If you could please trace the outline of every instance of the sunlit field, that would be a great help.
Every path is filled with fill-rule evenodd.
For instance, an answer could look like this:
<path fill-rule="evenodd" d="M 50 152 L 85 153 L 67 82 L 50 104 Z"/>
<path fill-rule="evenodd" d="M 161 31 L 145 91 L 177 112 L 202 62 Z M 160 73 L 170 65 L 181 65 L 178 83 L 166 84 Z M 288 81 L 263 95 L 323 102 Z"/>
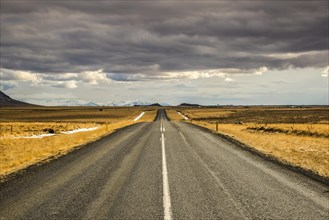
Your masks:
<path fill-rule="evenodd" d="M 0 108 L 0 141 L 0 148 L 1 152 L 0 159 L 0 175 L 1 179 L 7 175 L 21 169 L 39 162 L 44 162 L 51 159 L 56 158 L 67 153 L 80 146 L 98 139 L 113 132 L 118 129 L 135 123 L 144 122 L 149 122 L 155 119 L 157 111 L 155 108 L 130 107 L 114 108 L 66 107 L 39 107 L 35 108 Z M 135 121 L 133 120 L 142 113 L 140 112 L 146 112 L 141 118 Z"/>
<path fill-rule="evenodd" d="M 235 108 L 179 108 L 168 110 L 167 113 L 171 120 L 178 120 L 185 121 L 205 127 L 214 131 L 228 135 L 240 141 L 261 152 L 275 157 L 285 163 L 303 168 L 325 177 L 329 177 L 329 107 L 307 108 L 289 108 L 267 107 L 237 107 Z M 177 112 L 181 112 L 184 116 L 188 117 L 188 120 L 184 120 Z"/>

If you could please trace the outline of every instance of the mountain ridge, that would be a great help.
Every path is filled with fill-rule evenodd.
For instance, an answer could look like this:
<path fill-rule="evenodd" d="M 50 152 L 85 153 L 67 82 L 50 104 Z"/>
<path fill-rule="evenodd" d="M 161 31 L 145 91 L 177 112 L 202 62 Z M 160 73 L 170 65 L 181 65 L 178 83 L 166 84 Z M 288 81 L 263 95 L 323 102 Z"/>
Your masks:
<path fill-rule="evenodd" d="M 34 106 L 36 105 L 32 104 L 16 100 L 7 95 L 1 91 L 0 92 L 0 106 Z"/>

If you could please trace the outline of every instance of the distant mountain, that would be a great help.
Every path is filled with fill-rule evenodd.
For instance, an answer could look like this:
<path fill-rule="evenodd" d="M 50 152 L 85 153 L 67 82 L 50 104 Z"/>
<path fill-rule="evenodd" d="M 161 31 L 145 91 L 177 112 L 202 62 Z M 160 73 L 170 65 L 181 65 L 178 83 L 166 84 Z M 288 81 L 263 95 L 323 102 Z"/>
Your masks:
<path fill-rule="evenodd" d="M 193 107 L 198 107 L 202 105 L 197 104 L 183 103 L 177 106 L 179 106 Z"/>
<path fill-rule="evenodd" d="M 146 106 L 152 104 L 152 103 L 140 101 L 138 100 L 134 100 L 136 101 L 116 101 L 108 102 L 107 105 L 110 106 Z"/>
<path fill-rule="evenodd" d="M 0 92 L 0 106 L 31 106 L 34 104 L 31 104 L 20 101 L 13 99 L 1 91 Z"/>
<path fill-rule="evenodd" d="M 99 105 L 93 102 L 89 102 L 82 105 L 83 106 L 99 106 Z"/>
<path fill-rule="evenodd" d="M 149 105 L 147 106 L 162 106 L 162 105 L 158 103 L 154 103 Z"/>
<path fill-rule="evenodd" d="M 135 101 L 116 101 L 108 102 L 107 105 L 110 106 L 170 106 L 169 104 L 165 103 L 153 103 L 137 100 L 133 100 Z"/>
<path fill-rule="evenodd" d="M 152 103 L 140 101 L 133 101 L 135 102 L 127 103 L 126 106 L 146 106 L 152 104 Z"/>
<path fill-rule="evenodd" d="M 139 104 L 133 106 L 163 106 L 161 104 L 157 103 L 152 103 L 154 104 L 141 105 Z"/>

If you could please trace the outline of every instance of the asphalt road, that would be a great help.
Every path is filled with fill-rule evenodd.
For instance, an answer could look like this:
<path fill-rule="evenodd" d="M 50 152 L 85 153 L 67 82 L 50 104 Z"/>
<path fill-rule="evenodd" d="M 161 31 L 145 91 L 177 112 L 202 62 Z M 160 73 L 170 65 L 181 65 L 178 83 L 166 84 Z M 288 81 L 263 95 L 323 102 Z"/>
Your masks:
<path fill-rule="evenodd" d="M 266 219 L 329 219 L 329 187 L 305 176 L 262 159 L 226 141 L 215 135 L 191 125 L 180 122 L 171 122 L 167 120 L 164 111 L 160 111 L 156 121 L 151 123 L 140 123 L 121 130 L 98 141 L 42 166 L 35 167 L 0 185 L 0 219 Z"/>

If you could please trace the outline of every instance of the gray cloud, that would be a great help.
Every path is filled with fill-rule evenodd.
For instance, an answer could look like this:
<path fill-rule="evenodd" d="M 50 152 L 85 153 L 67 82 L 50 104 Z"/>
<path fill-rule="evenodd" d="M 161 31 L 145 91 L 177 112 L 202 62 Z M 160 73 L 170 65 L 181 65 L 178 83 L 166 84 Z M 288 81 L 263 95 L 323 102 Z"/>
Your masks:
<path fill-rule="evenodd" d="M 53 87 L 62 88 L 72 89 L 77 88 L 76 81 L 66 81 L 64 82 L 59 82 L 56 84 L 52 85 Z"/>
<path fill-rule="evenodd" d="M 39 87 L 50 86 L 58 88 L 74 89 L 78 87 L 78 83 L 83 83 L 91 85 L 107 84 L 113 82 L 107 78 L 106 73 L 103 72 L 103 70 L 93 71 L 86 71 L 78 73 L 58 73 L 54 74 L 48 73 L 32 73 L 29 71 L 19 71 L 2 68 L 0 72 L 1 83 L 2 82 L 4 86 L 1 87 L 5 90 L 16 87 L 18 82 L 26 82 L 31 83 L 31 85 L 35 87 Z"/>
<path fill-rule="evenodd" d="M 5 81 L 6 82 L 1 82 L 0 85 L 1 90 L 5 90 L 4 91 L 12 89 L 16 87 L 17 87 L 17 83 L 13 82 L 9 82 Z"/>
<path fill-rule="evenodd" d="M 48 75 L 42 78 L 49 80 L 69 81 L 76 77 L 72 75 L 63 75 L 63 73 L 78 73 L 83 81 L 93 83 L 105 76 L 95 79 L 84 72 L 102 69 L 108 78 L 118 81 L 138 81 L 168 78 L 168 73 L 179 73 L 181 77 L 188 77 L 184 72 L 195 71 L 205 71 L 217 69 L 237 69 L 246 74 L 262 67 L 273 69 L 302 68 L 311 67 L 322 68 L 328 65 L 328 12 L 327 1 L 239 1 L 239 5 L 234 1 L 203 2 L 197 1 L 180 2 L 170 1 L 155 1 L 121 2 L 97 1 L 97 4 L 84 1 L 3 1 L 1 5 L 1 67 L 10 70 L 28 71 Z M 58 86 L 64 86 L 69 84 L 64 82 Z M 288 53 L 293 55 L 283 56 Z"/>

